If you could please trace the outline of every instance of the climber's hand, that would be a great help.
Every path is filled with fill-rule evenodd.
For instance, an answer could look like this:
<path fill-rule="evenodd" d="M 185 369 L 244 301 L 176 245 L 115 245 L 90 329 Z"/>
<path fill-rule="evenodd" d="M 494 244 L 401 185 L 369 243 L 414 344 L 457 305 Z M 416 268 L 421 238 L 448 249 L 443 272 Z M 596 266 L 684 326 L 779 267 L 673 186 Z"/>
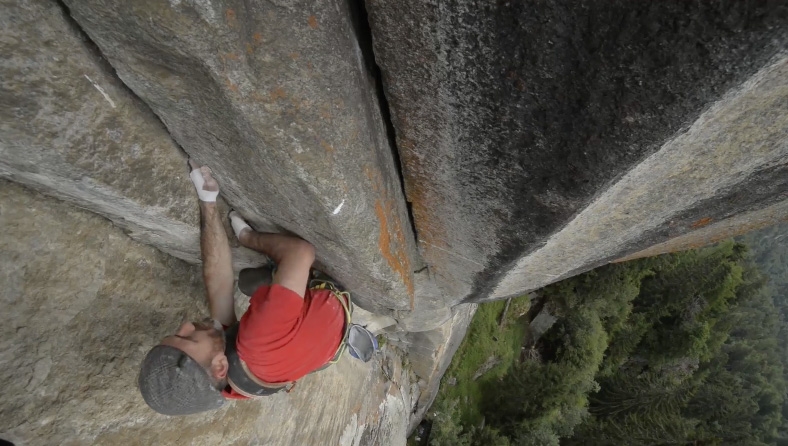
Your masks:
<path fill-rule="evenodd" d="M 211 168 L 204 166 L 200 167 L 197 163 L 190 159 L 189 164 L 191 168 L 190 178 L 194 185 L 198 195 L 199 200 L 205 202 L 215 202 L 219 192 L 219 186 L 216 180 L 212 176 Z"/>

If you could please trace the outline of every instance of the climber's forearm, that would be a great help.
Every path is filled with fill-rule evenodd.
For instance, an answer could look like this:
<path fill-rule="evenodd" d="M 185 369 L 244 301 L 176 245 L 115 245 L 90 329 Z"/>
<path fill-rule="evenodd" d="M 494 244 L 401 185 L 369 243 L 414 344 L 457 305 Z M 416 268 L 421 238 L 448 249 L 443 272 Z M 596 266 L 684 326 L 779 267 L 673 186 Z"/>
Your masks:
<path fill-rule="evenodd" d="M 210 308 L 211 317 L 227 326 L 234 324 L 236 320 L 233 297 L 234 283 L 230 246 L 215 202 L 204 202 L 200 201 L 201 217 L 201 247 L 203 266 L 203 276 Z"/>

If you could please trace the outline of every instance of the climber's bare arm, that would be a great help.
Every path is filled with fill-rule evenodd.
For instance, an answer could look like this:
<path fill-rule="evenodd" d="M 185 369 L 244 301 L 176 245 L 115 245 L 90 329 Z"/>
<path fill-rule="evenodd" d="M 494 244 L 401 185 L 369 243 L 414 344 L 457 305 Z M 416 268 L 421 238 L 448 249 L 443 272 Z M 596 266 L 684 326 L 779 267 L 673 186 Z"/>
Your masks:
<path fill-rule="evenodd" d="M 198 195 L 200 199 L 201 231 L 200 241 L 203 266 L 203 276 L 212 319 L 216 320 L 226 326 L 230 326 L 236 322 L 233 297 L 234 283 L 230 246 L 217 207 L 215 199 L 218 194 L 218 184 L 207 167 L 199 168 L 194 162 L 189 161 L 193 170 L 190 176 L 198 189 Z"/>
<path fill-rule="evenodd" d="M 283 234 L 269 233 L 259 233 L 251 229 L 236 213 L 232 212 L 230 216 L 233 227 L 240 242 L 243 246 L 261 252 L 271 258 L 276 263 L 277 268 L 273 278 L 273 283 L 278 284 L 293 291 L 303 298 L 307 287 L 310 274 L 310 269 L 315 259 L 315 249 L 310 243 L 298 237 Z"/>

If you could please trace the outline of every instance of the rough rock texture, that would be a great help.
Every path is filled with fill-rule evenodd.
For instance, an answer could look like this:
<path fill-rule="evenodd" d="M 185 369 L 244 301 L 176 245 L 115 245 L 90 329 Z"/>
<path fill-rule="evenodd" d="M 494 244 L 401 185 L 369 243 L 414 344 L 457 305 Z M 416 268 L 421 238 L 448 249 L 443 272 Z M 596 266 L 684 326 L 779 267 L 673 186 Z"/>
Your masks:
<path fill-rule="evenodd" d="M 399 327 L 406 332 L 430 331 L 443 326 L 453 315 L 452 308 L 447 305 L 447 297 L 431 278 L 428 270 L 424 269 L 414 274 L 416 300 L 413 311 L 406 310 L 395 311 L 394 315 L 398 322 Z"/>
<path fill-rule="evenodd" d="M 781 198 L 785 200 L 758 211 L 736 216 L 723 221 L 710 224 L 687 235 L 677 237 L 617 260 L 623 261 L 652 256 L 689 249 L 699 248 L 744 233 L 754 231 L 773 225 L 777 222 L 788 222 L 788 192 L 783 192 Z"/>
<path fill-rule="evenodd" d="M 365 308 L 378 312 L 388 309 L 407 310 L 415 309 L 413 271 L 421 269 L 394 159 L 377 101 L 374 85 L 354 33 L 352 14 L 346 2 L 245 2 L 238 0 L 121 2 L 92 0 L 66 2 L 72 15 L 113 66 L 121 80 L 159 116 L 177 143 L 192 157 L 211 166 L 220 180 L 226 200 L 257 226 L 268 220 L 314 243 L 326 271 L 352 290 Z"/>
<path fill-rule="evenodd" d="M 788 194 L 788 57 L 782 56 L 704 112 L 688 130 L 667 143 L 656 153 L 639 164 L 603 193 L 562 229 L 547 240 L 544 246 L 518 260 L 497 285 L 491 297 L 498 298 L 516 294 L 521 290 L 538 288 L 549 282 L 565 278 L 647 247 L 702 228 L 710 223 L 732 219 L 738 234 L 762 222 L 769 215 L 774 223 L 787 217 L 785 206 L 772 207 Z M 705 241 L 701 233 L 684 237 Z"/>
<path fill-rule="evenodd" d="M 723 142 L 724 127 L 702 149 L 688 147 L 701 171 L 696 185 L 689 171 L 681 182 L 699 202 L 672 207 L 666 196 L 647 207 L 664 219 L 630 219 L 628 223 L 642 232 L 618 247 L 616 231 L 583 227 L 600 243 L 545 251 L 544 245 L 643 159 L 653 154 L 695 120 L 708 107 L 762 68 L 788 43 L 788 5 L 784 2 L 636 2 L 626 1 L 480 2 L 465 0 L 437 2 L 367 0 L 376 58 L 381 69 L 403 167 L 407 199 L 411 201 L 420 250 L 432 274 L 450 301 L 490 299 L 525 292 L 602 262 L 692 230 L 679 215 L 683 212 L 717 220 L 769 205 L 768 196 L 785 189 L 779 174 L 785 163 L 784 127 L 785 97 L 760 97 L 761 104 L 749 104 L 757 120 L 730 121 L 732 133 L 746 130 L 748 136 Z M 746 163 L 749 169 L 728 170 L 736 148 L 728 144 L 739 144 L 738 153 L 766 157 Z M 750 188 L 763 192 L 751 204 L 728 199 Z M 708 190 L 707 174 L 726 179 L 724 187 Z M 673 220 L 682 222 L 667 235 L 663 226 Z M 643 189 L 651 181 L 671 181 L 645 175 Z M 526 258 L 541 249 L 540 263 Z M 717 166 L 715 150 L 721 150 L 724 163 Z M 643 190 L 632 190 L 630 201 Z M 762 136 L 758 128 L 762 123 L 767 129 Z M 594 254 L 603 247 L 604 256 Z"/>
<path fill-rule="evenodd" d="M 413 410 L 408 372 L 398 351 L 390 348 L 366 365 L 345 355 L 338 365 L 302 379 L 292 393 L 277 395 L 265 400 L 230 403 L 215 413 L 175 418 L 160 416 L 146 407 L 135 386 L 139 364 L 147 349 L 180 323 L 183 316 L 202 317 L 207 314 L 199 269 L 130 239 L 105 219 L 0 180 L 0 225 L 5 233 L 0 240 L 0 298 L 5 322 L 0 327 L 0 385 L 4 389 L 0 404 L 0 438 L 22 445 L 82 444 L 123 445 L 179 444 L 188 445 L 248 444 L 307 445 L 404 445 L 409 416 Z"/>
<path fill-rule="evenodd" d="M 409 434 L 414 430 L 437 395 L 441 378 L 450 364 L 454 354 L 459 347 L 464 337 L 477 308 L 477 304 L 461 304 L 453 307 L 451 318 L 438 327 L 430 331 L 413 332 L 390 335 L 392 342 L 407 351 L 411 369 L 419 379 L 418 392 L 414 390 L 411 395 L 416 399 L 415 404 L 416 409 L 411 415 L 408 430 Z"/>
<path fill-rule="evenodd" d="M 2 1 L 0 19 L 0 46 L 5 56 L 1 62 L 0 100 L 7 105 L 0 110 L 0 178 L 10 179 L 103 215 L 122 227 L 134 238 L 190 262 L 199 262 L 198 213 L 193 189 L 188 179 L 185 154 L 174 143 L 158 118 L 117 79 L 112 69 L 91 46 L 55 2 L 39 1 L 20 2 Z M 238 267 L 261 263 L 265 259 L 241 247 L 234 255 Z"/>
<path fill-rule="evenodd" d="M 220 172 L 251 162 L 257 178 L 274 190 L 244 189 L 240 206 L 256 202 L 272 221 L 254 220 L 259 228 L 292 229 L 316 243 L 329 270 L 351 286 L 359 282 L 372 289 L 364 306 L 387 314 L 356 311 L 356 322 L 368 323 L 376 330 L 434 330 L 453 315 L 424 274 L 410 274 L 420 268 L 394 164 L 371 87 L 352 34 L 350 14 L 345 9 L 324 11 L 332 26 L 321 23 L 322 12 L 302 17 L 301 11 L 278 9 L 274 13 L 306 20 L 303 40 L 282 38 L 267 24 L 264 35 L 250 31 L 246 34 L 261 49 L 253 67 L 262 79 L 250 94 L 259 95 L 271 81 L 291 86 L 298 95 L 281 98 L 278 85 L 260 114 L 242 120 L 251 105 L 238 101 L 232 114 L 218 107 L 228 92 L 181 72 L 176 79 L 168 75 L 149 85 L 175 94 L 208 92 L 219 96 L 180 96 L 169 118 L 181 123 L 169 129 L 119 78 L 87 36 L 55 1 L 2 2 L 0 45 L 7 56 L 1 63 L 0 99 L 9 106 L 0 110 L 0 178 L 7 178 L 109 218 L 133 238 L 192 263 L 200 261 L 196 199 L 186 175 L 185 154 L 168 130 L 198 134 L 180 138 L 197 146 L 190 151 L 200 161 L 212 164 L 227 195 L 232 195 L 237 178 Z M 205 314 L 202 292 L 195 269 L 129 241 L 104 220 L 30 194 L 4 182 L 0 186 L 2 298 L 11 308 L 1 359 L 6 371 L 0 382 L 12 391 L 0 404 L 0 437 L 22 444 L 152 443 L 215 444 L 402 444 L 423 390 L 436 391 L 438 376 L 428 360 L 447 362 L 451 357 L 421 353 L 420 365 L 432 375 L 422 380 L 402 364 L 406 350 L 392 349 L 368 367 L 345 363 L 298 384 L 303 393 L 257 405 L 241 403 L 214 415 L 172 420 L 151 414 L 133 387 L 135 371 L 145 349 L 175 326 L 184 313 Z M 223 136 L 235 131 L 237 125 L 256 128 L 272 146 L 239 144 L 233 135 L 223 153 L 205 131 L 214 132 L 224 124 Z M 290 61 L 277 72 L 264 65 L 289 46 L 304 45 L 304 56 L 289 52 Z M 240 247 L 233 252 L 236 268 L 264 262 L 264 257 Z M 336 196 L 338 188 L 348 195 L 331 208 L 315 202 Z M 238 311 L 245 310 L 249 300 L 236 292 Z M 198 76 L 205 67 L 174 66 Z M 325 150 L 315 156 L 310 140 Z M 424 289 L 426 298 L 417 301 L 415 291 Z M 156 100 L 168 99 L 157 90 L 151 93 Z M 332 256 L 351 255 L 349 264 Z M 455 336 L 460 327 L 439 333 Z M 230 40 L 241 37 L 214 30 Z M 184 17 L 195 11 L 185 4 Z"/>
<path fill-rule="evenodd" d="M 585 1 L 575 2 L 367 1 L 376 59 L 381 68 L 403 171 L 401 181 L 378 99 L 363 12 L 358 2 L 247 2 L 239 0 L 25 0 L 0 0 L 0 101 L 0 175 L 106 217 L 136 239 L 194 264 L 199 258 L 196 201 L 184 169 L 187 155 L 213 168 L 228 202 L 258 227 L 293 232 L 315 243 L 323 268 L 350 289 L 365 310 L 358 318 L 393 340 L 369 365 L 343 359 L 338 366 L 302 380 L 294 393 L 254 402 L 234 403 L 214 414 L 172 419 L 156 416 L 145 407 L 132 384 L 144 350 L 173 328 L 184 314 L 205 313 L 198 272 L 191 266 L 126 238 L 106 220 L 0 182 L 0 297 L 11 321 L 0 327 L 0 385 L 7 390 L 0 402 L 0 437 L 29 444 L 402 444 L 428 407 L 476 308 L 466 303 L 516 295 L 607 262 L 691 247 L 786 218 L 788 198 L 788 55 L 788 5 L 783 2 Z M 265 259 L 241 248 L 235 252 L 236 267 L 260 263 Z M 413 208 L 414 234 L 401 184 Z M 238 308 L 249 302 L 237 295 Z"/>

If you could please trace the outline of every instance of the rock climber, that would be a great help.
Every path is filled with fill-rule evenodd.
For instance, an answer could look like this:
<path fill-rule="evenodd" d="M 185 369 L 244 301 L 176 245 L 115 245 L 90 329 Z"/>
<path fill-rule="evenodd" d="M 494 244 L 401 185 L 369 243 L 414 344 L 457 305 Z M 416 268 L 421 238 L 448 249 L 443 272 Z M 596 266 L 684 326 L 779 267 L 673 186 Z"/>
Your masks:
<path fill-rule="evenodd" d="M 199 199 L 201 226 L 200 240 L 203 274 L 211 317 L 201 321 L 183 322 L 174 334 L 167 336 L 147 353 L 142 363 L 138 383 L 143 399 L 153 410 L 166 415 L 185 415 L 215 409 L 223 405 L 226 399 L 256 398 L 291 389 L 297 380 L 338 360 L 349 337 L 350 328 L 358 329 L 364 339 L 361 343 L 360 353 L 350 346 L 352 356 L 368 360 L 374 337 L 359 327 L 350 324 L 351 305 L 348 294 L 329 281 L 312 281 L 311 268 L 315 258 L 315 247 L 299 237 L 284 234 L 255 232 L 235 211 L 230 213 L 231 226 L 241 245 L 263 253 L 276 264 L 272 279 L 252 292 L 249 307 L 238 322 L 234 307 L 234 279 L 229 242 L 216 203 L 220 188 L 210 169 L 190 161 L 190 175 Z M 351 336 L 358 342 L 358 333 Z"/>

